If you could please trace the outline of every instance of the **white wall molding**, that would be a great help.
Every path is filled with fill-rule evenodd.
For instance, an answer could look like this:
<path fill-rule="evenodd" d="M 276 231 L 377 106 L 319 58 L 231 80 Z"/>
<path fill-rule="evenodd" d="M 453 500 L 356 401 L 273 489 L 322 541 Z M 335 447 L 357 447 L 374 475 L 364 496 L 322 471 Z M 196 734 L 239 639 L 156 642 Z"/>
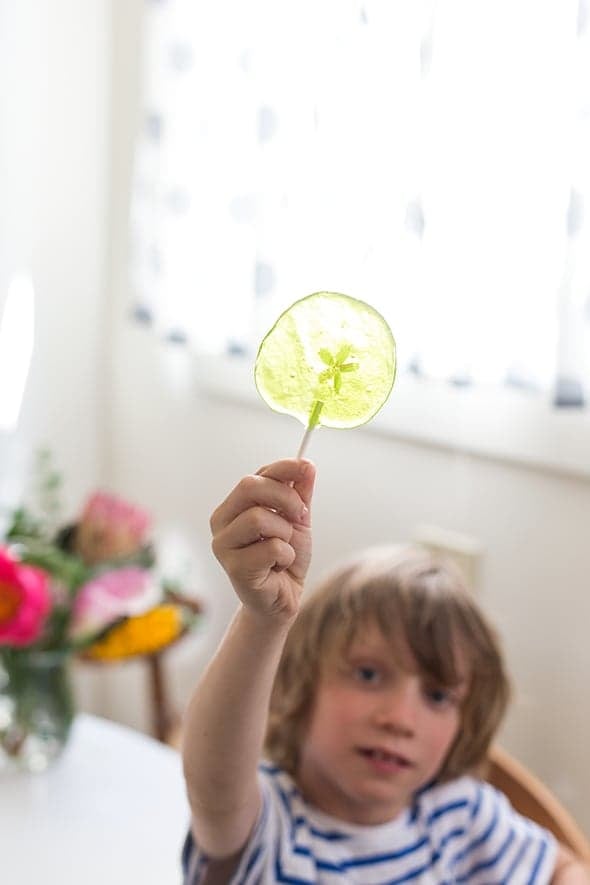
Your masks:
<path fill-rule="evenodd" d="M 517 390 L 488 388 L 456 388 L 444 382 L 419 379 L 405 375 L 397 377 L 391 396 L 381 411 L 371 422 L 353 432 L 379 433 L 429 446 L 434 446 L 550 472 L 590 479 L 590 415 L 587 410 L 555 409 L 545 396 L 524 393 Z M 196 384 L 205 395 L 267 408 L 256 391 L 253 374 L 253 361 L 235 357 L 198 356 L 193 359 Z"/>

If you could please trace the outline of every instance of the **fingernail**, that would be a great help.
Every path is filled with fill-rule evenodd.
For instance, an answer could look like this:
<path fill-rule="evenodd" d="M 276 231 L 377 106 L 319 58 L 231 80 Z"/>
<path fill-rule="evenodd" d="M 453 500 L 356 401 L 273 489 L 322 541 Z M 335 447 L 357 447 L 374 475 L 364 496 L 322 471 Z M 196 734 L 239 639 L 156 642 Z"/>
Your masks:
<path fill-rule="evenodd" d="M 300 521 L 303 522 L 305 521 L 307 516 L 309 512 L 308 506 L 304 506 L 300 514 Z"/>

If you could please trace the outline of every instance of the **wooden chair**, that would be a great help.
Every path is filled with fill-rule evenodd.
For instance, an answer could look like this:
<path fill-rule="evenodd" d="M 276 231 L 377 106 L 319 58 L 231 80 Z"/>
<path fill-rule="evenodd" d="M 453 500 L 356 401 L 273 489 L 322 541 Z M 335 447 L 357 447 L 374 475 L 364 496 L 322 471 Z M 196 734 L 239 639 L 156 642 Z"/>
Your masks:
<path fill-rule="evenodd" d="M 552 792 L 534 774 L 502 748 L 494 744 L 488 755 L 489 768 L 486 777 L 487 781 L 506 795 L 514 808 L 523 815 L 533 820 L 552 832 L 559 841 L 585 862 L 590 862 L 590 843 L 571 815 Z"/>
<path fill-rule="evenodd" d="M 181 720 L 180 715 L 172 710 L 169 698 L 169 693 L 164 666 L 164 657 L 167 651 L 181 639 L 189 631 L 184 631 L 176 640 L 161 651 L 144 657 L 148 666 L 152 733 L 159 740 L 172 746 L 175 734 L 179 749 Z M 178 602 L 190 609 L 194 615 L 202 614 L 204 609 L 200 600 L 182 594 L 168 591 L 168 599 Z"/>
<path fill-rule="evenodd" d="M 178 718 L 171 723 L 167 731 L 164 742 L 172 748 L 180 751 L 182 747 L 182 722 L 180 718 Z"/>

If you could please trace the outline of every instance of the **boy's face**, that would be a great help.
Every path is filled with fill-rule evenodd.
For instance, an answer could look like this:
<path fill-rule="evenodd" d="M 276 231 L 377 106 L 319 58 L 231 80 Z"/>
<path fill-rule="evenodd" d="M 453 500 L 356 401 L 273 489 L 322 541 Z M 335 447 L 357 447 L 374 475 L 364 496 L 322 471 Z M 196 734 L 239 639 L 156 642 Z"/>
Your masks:
<path fill-rule="evenodd" d="M 467 687 L 465 682 L 450 690 L 431 682 L 417 670 L 412 654 L 404 641 L 397 643 L 396 656 L 376 625 L 367 629 L 353 641 L 343 659 L 328 666 L 320 676 L 310 720 L 301 748 L 297 781 L 307 799 L 327 814 L 356 824 L 373 825 L 391 820 L 410 803 L 414 793 L 438 773 L 459 731 L 461 720 L 461 706 Z"/>

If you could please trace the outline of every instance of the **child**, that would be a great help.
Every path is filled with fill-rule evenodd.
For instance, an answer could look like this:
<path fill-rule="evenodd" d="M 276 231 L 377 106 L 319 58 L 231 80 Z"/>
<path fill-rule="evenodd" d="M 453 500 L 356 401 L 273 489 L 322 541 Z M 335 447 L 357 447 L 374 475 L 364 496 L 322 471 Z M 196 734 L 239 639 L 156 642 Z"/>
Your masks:
<path fill-rule="evenodd" d="M 213 549 L 242 603 L 187 709 L 183 753 L 184 768 L 193 820 L 183 853 L 185 885 L 221 883 L 420 883 L 581 883 L 590 881 L 577 861 L 544 830 L 515 813 L 502 795 L 475 777 L 501 719 L 509 692 L 497 641 L 453 570 L 419 549 L 399 548 L 369 551 L 334 574 L 298 608 L 311 555 L 310 510 L 315 473 L 312 463 L 291 459 L 276 462 L 243 479 L 212 515 Z M 263 746 L 269 762 L 258 765 Z"/>

